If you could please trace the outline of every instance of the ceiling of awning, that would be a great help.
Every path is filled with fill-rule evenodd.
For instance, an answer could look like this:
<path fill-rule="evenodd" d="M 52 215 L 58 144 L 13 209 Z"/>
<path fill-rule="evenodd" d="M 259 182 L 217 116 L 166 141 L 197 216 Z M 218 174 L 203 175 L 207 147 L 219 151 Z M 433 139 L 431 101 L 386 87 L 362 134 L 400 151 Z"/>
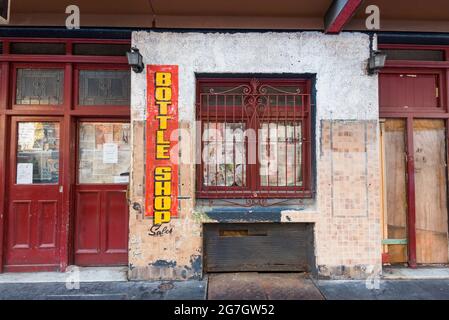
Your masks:
<path fill-rule="evenodd" d="M 41 1 L 31 0 L 12 0 L 11 8 L 12 14 L 17 13 L 29 13 L 33 14 L 50 13 L 64 13 L 67 6 L 72 5 L 78 5 L 82 13 L 105 15 L 106 14 L 133 14 L 150 13 L 151 11 L 148 0 L 88 0 L 90 1 L 82 0 L 77 1 L 75 0 L 45 0 Z"/>
<path fill-rule="evenodd" d="M 239 16 L 257 16 L 300 17 L 322 17 L 332 2 L 331 0 L 315 0 L 311 1 L 291 0 L 282 0 L 278 1 L 268 0 L 228 0 L 224 1 L 214 0 L 192 0 L 188 1 L 182 0 L 152 0 L 153 6 L 156 12 L 163 15 L 210 15 Z"/>
<path fill-rule="evenodd" d="M 315 0 L 311 1 L 291 0 L 279 0 L 277 1 L 269 0 L 191 0 L 116 0 L 112 1 L 108 0 L 80 1 L 68 0 L 49 0 L 45 1 L 27 0 L 13 0 L 12 7 L 13 12 L 20 13 L 25 13 L 29 12 L 38 13 L 58 13 L 65 10 L 68 5 L 74 4 L 79 6 L 82 12 L 88 13 L 107 14 L 134 14 L 151 13 L 151 6 L 157 14 L 163 15 L 226 16 L 230 15 L 247 16 L 303 16 L 312 17 L 323 16 L 332 1 L 333 0 Z"/>
<path fill-rule="evenodd" d="M 208 28 L 265 29 L 305 29 L 324 30 L 323 17 L 333 0 L 171 0 L 44 0 L 40 1 L 32 0 L 12 0 L 11 11 L 11 25 L 30 26 L 64 26 L 66 16 L 65 9 L 68 5 L 77 4 L 81 9 L 81 27 L 134 27 L 149 28 L 155 26 L 165 28 Z M 381 31 L 428 31 L 449 32 L 449 5 L 448 0 L 371 0 L 365 2 L 344 30 L 365 30 L 366 6 L 373 4 L 379 6 L 381 15 Z"/>
<path fill-rule="evenodd" d="M 449 0 L 374 0 L 365 1 L 364 8 L 368 5 L 376 5 L 380 8 L 381 19 L 386 20 L 449 20 Z M 363 10 L 359 10 L 355 17 L 356 18 L 364 18 L 366 15 Z"/>

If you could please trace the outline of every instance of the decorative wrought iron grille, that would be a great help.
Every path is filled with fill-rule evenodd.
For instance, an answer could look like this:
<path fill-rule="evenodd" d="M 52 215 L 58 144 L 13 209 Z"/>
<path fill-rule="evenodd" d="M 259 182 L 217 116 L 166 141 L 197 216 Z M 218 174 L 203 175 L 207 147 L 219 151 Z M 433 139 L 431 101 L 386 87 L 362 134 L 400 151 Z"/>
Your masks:
<path fill-rule="evenodd" d="M 311 120 L 310 81 L 302 79 L 198 79 L 197 114 L 201 129 L 201 163 L 197 165 L 197 198 L 229 198 L 252 199 L 251 204 L 256 199 L 279 198 L 302 198 L 311 196 L 310 187 L 310 153 L 311 145 L 310 140 Z"/>

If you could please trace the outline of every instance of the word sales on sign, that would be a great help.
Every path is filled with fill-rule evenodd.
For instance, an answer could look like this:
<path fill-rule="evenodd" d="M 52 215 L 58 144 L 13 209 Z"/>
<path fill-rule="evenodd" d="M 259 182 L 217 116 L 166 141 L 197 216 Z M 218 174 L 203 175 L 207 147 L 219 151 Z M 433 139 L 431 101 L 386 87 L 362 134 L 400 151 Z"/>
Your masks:
<path fill-rule="evenodd" d="M 147 86 L 148 84 L 146 135 L 146 204 L 145 215 L 149 217 L 153 217 L 155 225 L 170 222 L 171 218 L 177 216 L 178 202 L 178 156 L 177 150 L 178 144 L 178 136 L 177 132 L 178 126 L 178 67 L 170 65 L 149 65 L 147 68 Z"/>

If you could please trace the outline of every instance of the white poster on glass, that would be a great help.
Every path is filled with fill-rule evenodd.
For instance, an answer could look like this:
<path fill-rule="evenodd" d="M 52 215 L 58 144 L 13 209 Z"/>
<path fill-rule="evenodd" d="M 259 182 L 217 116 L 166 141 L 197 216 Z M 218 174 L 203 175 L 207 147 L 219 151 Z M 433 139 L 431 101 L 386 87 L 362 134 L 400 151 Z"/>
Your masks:
<path fill-rule="evenodd" d="M 117 164 L 118 162 L 118 145 L 114 143 L 107 143 L 103 144 L 103 163 L 106 164 Z"/>
<path fill-rule="evenodd" d="M 31 163 L 18 163 L 17 166 L 17 174 L 16 183 L 19 184 L 32 184 L 33 182 L 33 164 Z"/>

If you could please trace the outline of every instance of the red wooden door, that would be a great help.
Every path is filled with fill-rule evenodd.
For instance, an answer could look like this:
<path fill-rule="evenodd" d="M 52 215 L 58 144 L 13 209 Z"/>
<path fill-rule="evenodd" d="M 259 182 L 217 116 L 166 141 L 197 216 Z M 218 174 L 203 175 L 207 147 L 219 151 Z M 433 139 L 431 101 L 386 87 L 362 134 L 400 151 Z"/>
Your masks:
<path fill-rule="evenodd" d="M 78 157 L 76 197 L 75 242 L 75 264 L 82 266 L 123 265 L 128 264 L 128 205 L 126 195 L 129 177 L 130 156 L 131 152 L 129 137 L 130 137 L 130 124 L 125 122 L 80 122 L 78 126 Z"/>
<path fill-rule="evenodd" d="M 62 184 L 62 166 L 60 162 L 63 158 L 61 152 L 62 120 L 52 118 L 13 118 L 11 128 L 11 144 L 9 164 L 7 224 L 5 267 L 6 271 L 28 271 L 57 270 L 60 262 L 60 243 L 61 211 L 63 191 Z"/>

